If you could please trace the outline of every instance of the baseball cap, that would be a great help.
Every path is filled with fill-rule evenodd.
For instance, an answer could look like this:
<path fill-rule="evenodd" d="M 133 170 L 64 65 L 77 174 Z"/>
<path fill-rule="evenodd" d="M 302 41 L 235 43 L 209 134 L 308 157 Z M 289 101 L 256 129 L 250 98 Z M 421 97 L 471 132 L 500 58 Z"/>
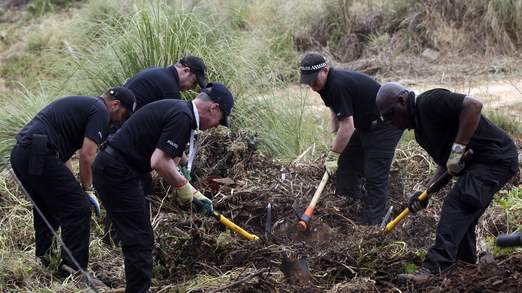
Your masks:
<path fill-rule="evenodd" d="M 120 101 L 128 110 L 129 114 L 132 114 L 136 109 L 136 99 L 133 92 L 129 89 L 124 87 L 114 87 L 109 89 L 105 94 L 109 95 L 115 99 Z"/>
<path fill-rule="evenodd" d="M 300 83 L 310 85 L 314 82 L 316 78 L 319 71 L 323 68 L 327 66 L 326 59 L 321 55 L 317 53 L 307 53 L 302 59 L 300 65 Z"/>
<path fill-rule="evenodd" d="M 215 82 L 213 83 L 208 83 L 205 88 L 202 89 L 202 92 L 206 93 L 214 102 L 218 103 L 223 113 L 223 118 L 220 123 L 222 126 L 229 127 L 228 117 L 230 114 L 234 105 L 233 96 L 226 86 L 220 83 Z"/>
<path fill-rule="evenodd" d="M 205 88 L 206 84 L 206 66 L 201 58 L 193 56 L 187 55 L 189 56 L 185 56 L 179 60 L 179 63 L 189 68 L 190 68 L 190 70 L 196 74 L 197 80 L 200 87 L 201 88 Z"/>

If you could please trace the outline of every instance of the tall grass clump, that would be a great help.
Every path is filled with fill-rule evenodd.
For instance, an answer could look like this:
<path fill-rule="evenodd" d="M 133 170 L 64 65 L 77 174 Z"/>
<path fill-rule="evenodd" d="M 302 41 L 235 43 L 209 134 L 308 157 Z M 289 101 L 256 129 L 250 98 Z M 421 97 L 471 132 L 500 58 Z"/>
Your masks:
<path fill-rule="evenodd" d="M 47 93 L 42 89 L 39 91 L 32 91 L 25 89 L 24 91 L 19 93 L 18 97 L 9 100 L 5 99 L 0 112 L 0 165 L 3 169 L 9 160 L 10 152 L 16 141 L 16 135 L 36 114 L 54 99 L 47 95 Z"/>
<path fill-rule="evenodd" d="M 137 11 L 130 16 L 126 17 L 115 26 L 107 26 L 103 34 L 110 37 L 110 43 L 101 48 L 95 46 L 84 58 L 88 61 L 85 65 L 86 74 L 92 83 L 93 90 L 102 91 L 111 86 L 124 84 L 125 80 L 147 67 L 160 66 L 168 66 L 174 64 L 184 55 L 190 54 L 199 56 L 203 58 L 209 70 L 209 80 L 218 80 L 230 86 L 237 85 L 236 70 L 231 59 L 235 51 L 229 47 L 231 40 L 201 21 L 192 13 L 174 9 L 164 5 L 152 5 Z"/>
<path fill-rule="evenodd" d="M 234 127 L 250 129 L 259 133 L 263 144 L 262 149 L 277 157 L 290 157 L 296 154 L 311 141 L 311 136 L 316 130 L 308 116 L 299 112 L 300 107 L 287 107 L 260 97 L 265 96 L 275 88 L 280 87 L 288 74 L 281 73 L 280 68 L 291 70 L 294 75 L 297 62 L 282 67 L 282 60 L 292 55 L 286 52 L 293 51 L 293 40 L 291 35 L 280 35 L 277 39 L 272 38 L 257 40 L 248 39 L 247 33 L 233 31 L 234 25 L 228 25 L 229 31 L 216 30 L 212 21 L 202 22 L 202 8 L 193 8 L 189 9 L 177 6 L 168 6 L 161 4 L 140 8 L 115 25 L 109 26 L 102 33 L 102 38 L 112 41 L 103 46 L 93 46 L 81 59 L 82 72 L 90 83 L 90 92 L 101 92 L 111 86 L 124 84 L 125 80 L 147 67 L 173 65 L 182 56 L 188 54 L 200 56 L 208 67 L 208 81 L 220 81 L 230 87 L 236 98 L 236 104 L 233 114 Z M 237 22 L 238 18 L 231 17 L 230 21 Z M 269 54 L 274 51 L 278 52 L 274 57 Z M 260 48 L 255 48 L 251 43 L 258 44 Z M 277 102 L 277 96 L 271 97 Z"/>
<path fill-rule="evenodd" d="M 498 110 L 489 110 L 484 113 L 485 116 L 497 126 L 504 130 L 511 135 L 518 137 L 522 135 L 522 125 L 515 120 L 514 120 L 512 116 L 502 111 Z"/>

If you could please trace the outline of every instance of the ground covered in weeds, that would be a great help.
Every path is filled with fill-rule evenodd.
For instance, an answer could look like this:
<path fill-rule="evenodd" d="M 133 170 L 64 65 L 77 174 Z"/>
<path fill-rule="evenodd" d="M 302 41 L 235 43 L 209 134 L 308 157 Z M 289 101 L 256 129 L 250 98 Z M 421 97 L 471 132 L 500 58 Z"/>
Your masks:
<path fill-rule="evenodd" d="M 458 264 L 447 274 L 438 276 L 435 280 L 421 286 L 398 282 L 397 274 L 414 269 L 421 264 L 427 249 L 432 244 L 444 191 L 435 195 L 429 208 L 420 214 L 409 217 L 389 235 L 384 235 L 380 229 L 359 224 L 363 204 L 335 196 L 331 179 L 324 191 L 313 218 L 310 230 L 306 234 L 296 230 L 297 216 L 308 204 L 324 172 L 320 162 L 295 162 L 291 164 L 282 164 L 257 154 L 255 137 L 241 133 L 232 134 L 223 130 L 203 138 L 194 174 L 194 184 L 208 195 L 212 195 L 215 209 L 242 227 L 260 237 L 260 241 L 248 241 L 229 231 L 215 219 L 198 215 L 185 208 L 181 208 L 174 202 L 166 185 L 157 179 L 153 208 L 155 239 L 154 291 L 163 292 L 182 290 L 197 292 L 333 292 L 406 290 L 465 291 L 499 291 L 512 292 L 519 291 L 522 285 L 522 253 L 515 253 L 497 257 L 485 253 L 478 265 Z M 393 215 L 397 215 L 405 206 L 406 196 L 417 182 L 427 182 L 431 163 L 420 148 L 413 142 L 398 149 L 391 174 L 389 204 L 395 207 Z M 486 240 L 506 231 L 506 215 L 498 208 L 490 208 L 482 218 L 477 231 L 479 251 L 486 251 Z M 121 273 L 115 274 L 114 266 L 121 266 L 121 256 L 90 265 L 98 277 L 115 289 L 124 285 Z M 271 204 L 271 234 L 267 230 L 267 206 Z M 508 190 L 520 184 L 518 176 L 504 190 Z"/>

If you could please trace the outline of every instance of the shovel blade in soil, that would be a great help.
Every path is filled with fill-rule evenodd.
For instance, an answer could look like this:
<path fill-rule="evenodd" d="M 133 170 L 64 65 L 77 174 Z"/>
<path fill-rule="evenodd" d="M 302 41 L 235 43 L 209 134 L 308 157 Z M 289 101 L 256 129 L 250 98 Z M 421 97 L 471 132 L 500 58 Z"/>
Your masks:
<path fill-rule="evenodd" d="M 307 263 L 307 258 L 303 257 L 296 260 L 292 260 L 287 257 L 283 257 L 280 269 L 283 272 L 288 283 L 293 284 L 304 285 L 309 283 L 311 279 L 311 275 Z"/>

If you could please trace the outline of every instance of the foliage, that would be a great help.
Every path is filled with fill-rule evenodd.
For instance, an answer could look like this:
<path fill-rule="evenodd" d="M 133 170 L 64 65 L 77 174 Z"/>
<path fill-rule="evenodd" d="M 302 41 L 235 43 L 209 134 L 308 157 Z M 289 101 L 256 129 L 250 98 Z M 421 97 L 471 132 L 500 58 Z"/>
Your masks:
<path fill-rule="evenodd" d="M 505 112 L 497 110 L 490 110 L 486 111 L 484 115 L 492 122 L 499 127 L 511 135 L 518 136 L 522 134 L 522 126 L 508 114 Z"/>
<path fill-rule="evenodd" d="M 513 53 L 522 46 L 522 0 L 466 0 L 462 1 L 418 0 L 393 0 L 389 1 L 379 0 L 358 1 L 352 0 L 326 0 L 324 8 L 317 13 L 318 17 L 307 25 L 299 37 L 298 44 L 301 50 L 319 49 L 328 48 L 328 52 L 338 60 L 345 62 L 357 59 L 368 54 L 368 50 L 372 50 L 372 39 L 383 37 L 385 42 L 380 49 L 385 51 L 389 48 L 395 53 L 406 51 L 418 53 L 427 48 L 437 49 L 451 54 L 464 52 L 477 53 Z"/>
<path fill-rule="evenodd" d="M 38 92 L 33 92 L 26 89 L 20 93 L 20 96 L 14 99 L 9 99 L 7 103 L 2 107 L 3 111 L 0 112 L 0 157 L 1 159 L 0 166 L 3 167 L 7 164 L 11 150 L 16 141 L 16 135 L 20 129 L 32 119 L 36 113 L 53 100 L 42 90 Z"/>
<path fill-rule="evenodd" d="M 30 0 L 26 8 L 28 12 L 35 16 L 41 16 L 47 13 L 55 10 L 59 8 L 68 7 L 76 0 Z"/>

